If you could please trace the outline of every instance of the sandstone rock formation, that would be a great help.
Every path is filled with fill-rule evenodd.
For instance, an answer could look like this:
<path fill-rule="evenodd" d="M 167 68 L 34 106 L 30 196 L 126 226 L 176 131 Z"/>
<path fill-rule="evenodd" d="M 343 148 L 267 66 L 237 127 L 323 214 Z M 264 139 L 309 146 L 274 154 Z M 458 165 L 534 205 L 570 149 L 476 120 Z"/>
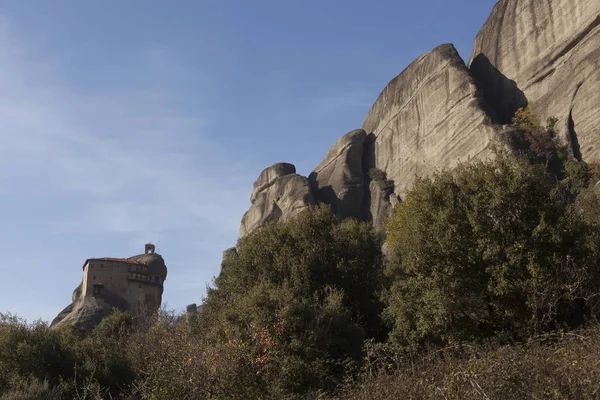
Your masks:
<path fill-rule="evenodd" d="M 363 168 L 364 143 L 367 137 L 365 130 L 359 129 L 350 132 L 343 136 L 329 151 L 318 167 L 311 173 L 309 177 L 316 200 L 323 203 L 330 204 L 338 217 L 342 218 L 353 217 L 357 218 L 361 216 L 365 193 L 365 174 Z"/>
<path fill-rule="evenodd" d="M 417 59 L 388 84 L 368 113 L 363 125 L 364 130 L 375 135 L 374 150 L 372 164 L 386 173 L 396 186 L 396 193 L 402 196 L 410 189 L 416 177 L 430 174 L 436 170 L 455 166 L 458 161 L 489 156 L 491 141 L 496 137 L 497 129 L 490 124 L 481 94 L 454 46 L 447 44 L 438 47 Z"/>
<path fill-rule="evenodd" d="M 242 220 L 241 236 L 270 221 L 284 219 L 316 201 L 329 204 L 340 218 L 353 217 L 374 222 L 375 227 L 381 231 L 383 222 L 390 214 L 392 208 L 411 187 L 416 177 L 430 174 L 438 169 L 451 168 L 459 162 L 492 155 L 491 145 L 499 136 L 500 128 L 491 124 L 491 119 L 481 93 L 455 48 L 450 44 L 440 46 L 420 57 L 389 83 L 370 110 L 361 129 L 347 133 L 330 149 L 321 163 L 309 176 L 310 188 L 305 187 L 303 178 L 295 174 L 295 168 L 289 164 L 278 164 L 265 170 L 256 182 L 251 199 L 253 204 Z M 394 184 L 394 193 L 383 193 L 367 174 L 371 168 L 381 169 Z M 293 190 L 288 189 L 288 177 L 295 177 Z"/>
<path fill-rule="evenodd" d="M 365 131 L 375 136 L 368 165 L 384 171 L 395 184 L 395 193 L 401 197 L 409 190 L 417 177 L 428 175 L 440 169 L 451 168 L 461 161 L 492 156 L 491 145 L 497 138 L 500 128 L 491 124 L 487 106 L 480 91 L 454 46 L 447 44 L 438 47 L 420 57 L 389 83 L 368 113 L 363 125 Z M 376 227 L 380 227 L 381 222 L 389 213 L 391 205 L 383 204 L 380 194 L 371 190 L 371 200 L 370 213 Z"/>
<path fill-rule="evenodd" d="M 475 40 L 474 50 L 468 68 L 451 43 L 442 45 L 419 57 L 387 85 L 368 113 L 361 129 L 346 134 L 329 151 L 321 163 L 309 176 L 310 187 L 304 177 L 295 174 L 295 168 L 290 164 L 278 164 L 264 171 L 255 184 L 251 207 L 242 220 L 241 236 L 269 222 L 287 218 L 315 202 L 330 204 L 340 218 L 354 217 L 372 222 L 376 230 L 381 230 L 392 209 L 410 189 L 417 177 L 429 175 L 438 170 L 452 168 L 462 161 L 492 157 L 494 145 L 510 135 L 511 128 L 507 126 L 516 109 L 531 103 L 542 125 L 550 115 L 559 119 L 556 131 L 570 144 L 573 158 L 600 162 L 600 0 L 500 0 Z M 394 184 L 383 187 L 369 178 L 371 168 L 379 169 Z"/>
<path fill-rule="evenodd" d="M 90 331 L 98 325 L 104 318 L 112 313 L 114 309 L 124 311 L 128 311 L 128 306 L 124 300 L 117 296 L 110 295 L 103 297 L 79 297 L 73 300 L 73 302 L 62 311 L 59 314 L 51 323 L 51 327 L 58 327 L 71 325 L 80 330 L 86 331 Z"/>
<path fill-rule="evenodd" d="M 542 124 L 551 116 L 559 119 L 557 129 L 563 140 L 571 144 L 572 152 L 575 157 L 587 161 L 600 161 L 600 0 L 501 0 L 495 6 L 489 18 L 477 36 L 470 64 L 471 71 L 483 86 L 486 99 L 495 110 L 501 122 L 507 123 L 516 108 L 531 103 Z"/>
<path fill-rule="evenodd" d="M 296 174 L 296 169 L 294 165 L 285 163 L 278 163 L 262 171 L 254 186 L 251 198 L 252 205 L 242 218 L 240 230 L 240 238 L 271 221 L 283 220 L 296 215 L 308 206 L 315 204 L 315 200 L 310 188 L 308 178 Z"/>

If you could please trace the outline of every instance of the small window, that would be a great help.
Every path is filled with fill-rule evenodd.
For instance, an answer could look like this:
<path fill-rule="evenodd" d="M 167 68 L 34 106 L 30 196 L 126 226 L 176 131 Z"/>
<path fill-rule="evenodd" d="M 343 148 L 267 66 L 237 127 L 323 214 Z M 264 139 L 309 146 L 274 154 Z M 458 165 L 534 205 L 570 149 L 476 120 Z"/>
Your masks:
<path fill-rule="evenodd" d="M 96 276 L 93 276 L 93 280 L 96 280 Z"/>
<path fill-rule="evenodd" d="M 143 285 L 139 284 L 139 288 L 143 287 L 141 286 Z"/>

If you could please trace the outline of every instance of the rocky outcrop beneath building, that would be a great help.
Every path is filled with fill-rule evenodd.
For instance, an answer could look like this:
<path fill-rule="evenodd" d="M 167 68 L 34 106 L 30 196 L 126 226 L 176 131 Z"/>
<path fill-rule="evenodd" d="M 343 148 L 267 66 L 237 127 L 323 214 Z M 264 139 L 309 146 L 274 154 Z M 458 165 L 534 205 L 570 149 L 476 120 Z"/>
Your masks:
<path fill-rule="evenodd" d="M 129 308 L 124 299 L 109 293 L 101 297 L 87 297 L 83 296 L 82 291 L 83 282 L 73 291 L 72 298 L 72 303 L 59 313 L 57 317 L 51 322 L 51 327 L 56 328 L 70 325 L 80 330 L 86 331 L 90 331 L 96 327 L 101 321 L 104 318 L 112 313 L 114 309 L 125 311 Z"/>
<path fill-rule="evenodd" d="M 51 327 L 56 328 L 64 326 L 73 326 L 77 329 L 84 331 L 92 331 L 102 320 L 102 319 L 109 315 L 115 310 L 127 311 L 129 307 L 123 299 L 118 296 L 114 296 L 107 294 L 106 296 L 98 297 L 80 297 L 64 309 L 51 323 Z"/>
<path fill-rule="evenodd" d="M 134 313 L 139 307 L 128 303 L 126 299 L 114 291 L 106 290 L 99 294 L 85 296 L 82 291 L 83 285 L 83 280 L 72 293 L 72 303 L 70 304 L 58 314 L 51 323 L 51 328 L 59 328 L 65 326 L 73 326 L 77 329 L 85 331 L 89 331 L 93 329 L 107 316 L 111 314 L 114 310 L 127 311 Z M 151 276 L 160 276 L 164 280 L 167 275 L 167 268 L 164 260 L 162 256 L 153 252 L 152 254 L 139 254 L 128 259 L 147 265 L 147 273 Z M 144 304 L 143 308 L 144 315 L 131 315 L 134 317 L 140 317 L 147 316 L 157 311 L 160 307 L 162 300 L 162 292 L 163 288 L 161 285 L 160 295 L 156 296 L 143 296 Z"/>
<path fill-rule="evenodd" d="M 497 113 L 501 122 L 508 122 L 515 109 L 530 103 L 542 124 L 550 117 L 558 118 L 556 129 L 562 140 L 570 144 L 573 156 L 586 161 L 600 161 L 600 0 L 501 0 L 496 5 L 476 38 L 470 65 L 471 72 L 483 85 L 485 97 Z"/>
<path fill-rule="evenodd" d="M 251 198 L 251 206 L 242 219 L 240 230 L 240 238 L 272 221 L 285 220 L 297 214 L 311 205 L 316 203 L 307 178 L 297 174 L 295 166 L 287 163 L 278 163 L 262 171 L 254 186 Z"/>

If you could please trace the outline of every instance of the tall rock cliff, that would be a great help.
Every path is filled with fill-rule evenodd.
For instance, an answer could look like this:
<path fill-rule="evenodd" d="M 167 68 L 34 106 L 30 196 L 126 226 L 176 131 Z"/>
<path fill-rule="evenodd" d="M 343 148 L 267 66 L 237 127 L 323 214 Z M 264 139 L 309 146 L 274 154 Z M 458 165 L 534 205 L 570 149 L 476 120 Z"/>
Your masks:
<path fill-rule="evenodd" d="M 362 126 L 365 131 L 374 135 L 367 164 L 383 171 L 395 184 L 395 193 L 402 198 L 410 188 L 417 177 L 428 175 L 439 169 L 452 168 L 460 161 L 489 157 L 491 144 L 498 136 L 499 127 L 493 126 L 482 95 L 454 46 L 447 44 L 438 47 L 420 57 L 389 83 L 368 113 Z M 389 213 L 390 207 L 380 201 L 379 193 L 371 191 L 370 215 L 377 227 Z"/>
<path fill-rule="evenodd" d="M 353 217 L 361 218 L 365 195 L 365 184 L 366 180 L 363 163 L 365 143 L 367 136 L 365 130 L 359 129 L 350 132 L 343 136 L 328 152 L 323 160 L 309 176 L 312 189 L 318 202 L 329 204 L 338 217 L 343 218 Z"/>
<path fill-rule="evenodd" d="M 242 236 L 269 222 L 287 218 L 315 202 L 330 204 L 340 218 L 352 217 L 373 222 L 375 229 L 381 231 L 385 220 L 393 208 L 411 188 L 416 178 L 472 160 L 493 157 L 492 146 L 501 140 L 516 109 L 531 104 L 542 125 L 548 117 L 558 117 L 557 130 L 563 140 L 570 144 L 573 157 L 587 161 L 600 161 L 600 0 L 501 0 L 495 6 L 489 18 L 477 36 L 472 57 L 467 67 L 452 44 L 442 45 L 421 56 L 390 82 L 379 96 L 365 118 L 362 128 L 344 135 L 329 151 L 318 167 L 306 178 L 295 174 L 295 167 L 274 171 L 265 170 L 255 185 L 251 207 L 244 217 L 241 229 Z M 374 169 L 387 180 L 383 186 L 371 180 L 369 172 Z"/>
<path fill-rule="evenodd" d="M 490 16 L 477 36 L 470 64 L 471 72 L 483 85 L 486 100 L 496 111 L 500 122 L 508 122 L 516 108 L 531 103 L 542 124 L 551 116 L 559 119 L 557 127 L 562 139 L 570 144 L 574 157 L 588 161 L 600 161 L 600 0 L 501 0 L 495 6 Z"/>

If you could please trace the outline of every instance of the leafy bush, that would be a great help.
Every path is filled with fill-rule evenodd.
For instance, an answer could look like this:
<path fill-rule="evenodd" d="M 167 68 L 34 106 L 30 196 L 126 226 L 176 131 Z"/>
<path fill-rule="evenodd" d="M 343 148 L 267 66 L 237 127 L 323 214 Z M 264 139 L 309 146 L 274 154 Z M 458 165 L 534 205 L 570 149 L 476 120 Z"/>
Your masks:
<path fill-rule="evenodd" d="M 377 168 L 371 168 L 369 171 L 369 176 L 372 180 L 377 181 L 383 181 L 387 179 L 387 176 L 385 172 Z"/>
<path fill-rule="evenodd" d="M 589 166 L 584 162 L 580 162 L 572 160 L 567 160 L 564 164 L 564 168 L 566 175 L 570 181 L 575 192 L 578 192 L 589 185 L 591 176 Z"/>
<path fill-rule="evenodd" d="M 380 250 L 367 225 L 349 219 L 340 223 L 328 207 L 322 206 L 307 211 L 286 223 L 271 224 L 239 241 L 237 253 L 229 257 L 225 267 L 215 281 L 215 288 L 209 290 L 200 315 L 200 325 L 208 327 L 207 339 L 214 343 L 244 346 L 251 356 L 245 368 L 257 387 L 276 397 L 292 393 L 298 394 L 321 389 L 330 389 L 359 366 L 361 358 L 361 348 L 364 337 L 382 336 L 379 315 L 382 308 L 377 293 L 380 284 L 381 260 Z"/>
<path fill-rule="evenodd" d="M 542 168 L 500 153 L 495 161 L 477 162 L 418 181 L 403 203 L 396 208 L 387 226 L 390 260 L 384 271 L 391 282 L 385 315 L 393 327 L 392 338 L 413 349 L 425 343 L 441 344 L 455 343 L 493 336 L 518 338 L 555 328 L 578 326 L 589 313 L 585 298 L 598 294 L 597 273 L 598 258 L 595 252 L 593 231 L 570 204 L 564 189 Z"/>
<path fill-rule="evenodd" d="M 393 180 L 387 180 L 387 174 L 383 171 L 377 168 L 371 168 L 369 171 L 369 176 L 373 181 L 377 183 L 379 189 L 387 195 L 394 193 L 395 184 Z"/>
<path fill-rule="evenodd" d="M 37 321 L 30 325 L 13 315 L 0 313 L 0 393 L 12 390 L 22 391 L 32 382 L 46 382 L 52 386 L 58 385 L 63 377 L 71 377 L 75 364 L 75 356 L 72 350 L 64 340 L 60 332 L 50 330 L 46 323 Z"/>
<path fill-rule="evenodd" d="M 41 381 L 34 379 L 28 383 L 24 384 L 17 388 L 4 394 L 0 398 L 0 400 L 60 400 L 61 398 L 60 392 L 57 387 L 51 389 L 47 381 Z"/>
<path fill-rule="evenodd" d="M 556 128 L 558 118 L 548 117 L 546 129 L 540 125 L 532 107 L 528 106 L 527 108 L 519 108 L 515 113 L 512 120 L 512 126 L 517 130 L 508 131 L 506 139 L 510 147 L 515 151 L 526 156 L 531 163 L 544 164 L 549 170 L 557 175 L 561 173 L 561 165 L 569 157 L 565 147 L 560 144 L 556 136 Z"/>
<path fill-rule="evenodd" d="M 128 313 L 115 310 L 112 314 L 102 320 L 100 324 L 88 335 L 78 334 L 78 338 L 72 342 L 74 351 L 78 361 L 74 372 L 79 379 L 88 384 L 91 382 L 98 385 L 110 393 L 116 394 L 131 385 L 135 377 L 126 354 L 125 347 L 134 329 L 132 320 Z"/>
<path fill-rule="evenodd" d="M 540 127 L 539 123 L 531 106 L 524 108 L 518 108 L 514 115 L 512 119 L 512 124 L 516 127 L 523 131 L 531 131 L 538 130 Z"/>
<path fill-rule="evenodd" d="M 364 379 L 331 399 L 357 400 L 434 399 L 463 400 L 498 399 L 508 400 L 527 399 L 597 399 L 600 395 L 598 383 L 600 379 L 600 328 L 596 327 L 570 335 L 546 336 L 536 338 L 524 344 L 499 347 L 488 345 L 475 345 L 438 349 L 416 356 L 406 356 L 398 360 L 398 367 L 391 371 L 382 371 L 365 375 Z"/>
<path fill-rule="evenodd" d="M 213 386 L 214 377 L 210 370 L 211 366 L 208 362 L 209 358 L 207 349 L 197 335 L 193 334 L 189 326 L 172 313 L 162 312 L 151 320 L 147 329 L 141 329 L 135 332 L 128 340 L 129 344 L 125 349 L 128 359 L 136 377 L 132 394 L 144 399 L 166 400 L 171 399 L 191 399 L 209 398 L 211 393 L 216 395 L 218 392 Z"/>
<path fill-rule="evenodd" d="M 563 172 L 560 182 L 542 165 L 500 153 L 494 161 L 476 162 L 419 181 L 387 222 L 387 254 L 384 268 L 380 247 L 368 224 L 347 220 L 340 223 L 327 206 L 314 207 L 289 221 L 271 224 L 241 239 L 235 252 L 230 252 L 195 319 L 162 310 L 148 321 L 132 320 L 126 313 L 114 312 L 89 334 L 67 327 L 52 331 L 43 321 L 29 324 L 10 314 L 0 314 L 0 400 L 19 399 L 219 399 L 281 399 L 328 398 L 337 392 L 344 398 L 452 398 L 598 398 L 600 328 L 564 335 L 564 330 L 579 326 L 595 317 L 600 307 L 600 187 L 594 185 L 600 177 L 599 167 L 567 159 L 559 147 L 555 153 Z M 381 170 L 370 171 L 382 189 L 393 191 L 393 184 Z M 579 339 L 556 342 L 556 334 Z"/>
<path fill-rule="evenodd" d="M 558 118 L 554 117 L 548 117 L 547 120 L 546 130 L 551 133 L 556 133 L 556 125 L 558 121 Z"/>

